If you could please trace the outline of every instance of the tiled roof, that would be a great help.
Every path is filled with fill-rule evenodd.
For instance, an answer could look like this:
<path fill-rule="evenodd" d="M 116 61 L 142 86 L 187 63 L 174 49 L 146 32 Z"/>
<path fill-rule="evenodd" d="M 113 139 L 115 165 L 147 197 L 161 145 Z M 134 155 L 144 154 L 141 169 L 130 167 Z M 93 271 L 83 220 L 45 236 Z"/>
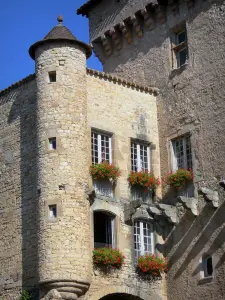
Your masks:
<path fill-rule="evenodd" d="M 72 40 L 77 40 L 77 39 L 69 29 L 65 26 L 61 24 L 57 24 L 44 38 L 44 40 L 53 39 L 60 39 L 60 38 Z"/>
<path fill-rule="evenodd" d="M 8 87 L 2 90 L 0 90 L 0 96 L 1 96 L 7 93 L 13 89 L 19 87 L 24 84 L 35 79 L 35 74 L 31 74 L 26 77 L 14 83 Z"/>
<path fill-rule="evenodd" d="M 35 59 L 35 52 L 38 46 L 42 44 L 58 41 L 68 41 L 71 43 L 77 44 L 81 46 L 85 49 L 87 57 L 88 58 L 92 55 L 92 50 L 91 46 L 77 39 L 68 28 L 63 25 L 62 26 L 63 19 L 60 15 L 57 19 L 59 23 L 59 24 L 54 27 L 44 38 L 44 39 L 35 43 L 30 47 L 29 52 L 30 55 L 32 59 Z"/>
<path fill-rule="evenodd" d="M 102 1 L 103 0 L 89 0 L 78 9 L 77 8 L 77 12 L 78 16 L 80 14 L 84 16 L 85 15 L 87 16 L 88 15 L 88 11 L 95 5 Z"/>

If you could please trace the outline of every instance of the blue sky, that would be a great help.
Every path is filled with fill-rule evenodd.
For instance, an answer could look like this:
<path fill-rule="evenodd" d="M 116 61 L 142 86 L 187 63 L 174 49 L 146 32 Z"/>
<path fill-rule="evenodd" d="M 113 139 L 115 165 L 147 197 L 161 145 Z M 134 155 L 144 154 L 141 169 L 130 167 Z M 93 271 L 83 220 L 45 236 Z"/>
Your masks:
<path fill-rule="evenodd" d="M 0 90 L 25 77 L 30 74 L 34 73 L 34 61 L 29 57 L 28 50 L 31 44 L 43 38 L 57 23 L 56 19 L 59 14 L 63 15 L 64 19 L 64 23 L 73 33 L 78 39 L 87 42 L 89 41 L 88 18 L 76 15 L 76 9 L 86 2 L 86 0 L 41 0 L 35 1 L 29 0 L 0 0 L 1 4 L 0 15 L 1 41 L 0 54 L 0 64 L 1 68 L 0 85 Z M 102 69 L 101 64 L 93 54 L 92 56 L 88 61 L 88 67 L 100 70 Z"/>

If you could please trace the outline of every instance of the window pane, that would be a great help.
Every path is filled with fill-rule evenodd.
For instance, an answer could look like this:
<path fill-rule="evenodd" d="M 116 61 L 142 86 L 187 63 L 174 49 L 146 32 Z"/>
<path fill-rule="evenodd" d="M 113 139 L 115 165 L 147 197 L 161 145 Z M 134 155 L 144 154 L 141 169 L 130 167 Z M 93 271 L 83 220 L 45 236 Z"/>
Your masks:
<path fill-rule="evenodd" d="M 149 171 L 148 168 L 148 150 L 146 145 L 140 145 L 140 157 L 141 167 L 142 171 Z"/>
<path fill-rule="evenodd" d="M 180 168 L 185 168 L 184 163 L 184 154 L 183 143 L 183 139 L 178 140 L 174 141 L 175 148 L 174 146 L 175 157 L 177 161 L 177 167 Z"/>
<path fill-rule="evenodd" d="M 184 48 L 184 49 L 177 53 L 177 61 L 178 67 L 179 67 L 185 64 L 185 63 L 187 59 L 187 48 Z"/>
<path fill-rule="evenodd" d="M 101 135 L 101 156 L 102 162 L 105 161 L 110 162 L 109 159 L 109 150 L 110 152 L 109 145 L 109 136 L 103 135 Z"/>
<path fill-rule="evenodd" d="M 136 172 L 138 169 L 137 154 L 137 144 L 135 143 L 131 143 L 131 167 L 132 171 Z"/>
<path fill-rule="evenodd" d="M 92 164 L 97 164 L 98 162 L 98 144 L 97 133 L 92 132 L 91 142 L 92 152 Z"/>
<path fill-rule="evenodd" d="M 186 148 L 186 154 L 187 166 L 186 166 L 188 170 L 189 168 L 192 169 L 192 160 L 191 145 L 190 138 L 189 136 L 185 138 Z"/>
<path fill-rule="evenodd" d="M 177 44 L 179 44 L 183 42 L 185 42 L 186 38 L 186 31 L 184 31 L 182 32 L 177 34 Z"/>
<path fill-rule="evenodd" d="M 141 254 L 149 253 L 152 253 L 152 249 L 153 239 L 152 241 L 153 235 L 153 228 L 152 224 L 144 222 L 143 223 L 143 233 L 142 231 L 143 237 L 143 245 L 144 253 Z"/>
<path fill-rule="evenodd" d="M 138 258 L 141 254 L 141 244 L 140 227 L 140 223 L 141 222 L 138 221 L 134 222 L 134 241 L 135 255 L 135 259 L 139 259 Z"/>

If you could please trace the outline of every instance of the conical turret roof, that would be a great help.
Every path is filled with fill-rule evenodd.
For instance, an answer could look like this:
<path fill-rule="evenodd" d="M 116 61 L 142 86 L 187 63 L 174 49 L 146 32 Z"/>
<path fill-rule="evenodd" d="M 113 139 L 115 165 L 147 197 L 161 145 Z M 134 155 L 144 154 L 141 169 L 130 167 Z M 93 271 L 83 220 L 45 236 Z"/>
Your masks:
<path fill-rule="evenodd" d="M 32 45 L 29 49 L 29 53 L 32 59 L 35 59 L 35 52 L 37 48 L 38 47 L 43 44 L 48 43 L 52 43 L 60 41 L 68 41 L 68 42 L 73 44 L 77 44 L 81 46 L 85 49 L 87 58 L 91 56 L 92 51 L 91 46 L 77 39 L 67 27 L 62 24 L 63 20 L 62 16 L 60 16 L 56 19 L 58 20 L 58 25 L 55 26 L 44 38 L 44 39 L 37 42 Z"/>

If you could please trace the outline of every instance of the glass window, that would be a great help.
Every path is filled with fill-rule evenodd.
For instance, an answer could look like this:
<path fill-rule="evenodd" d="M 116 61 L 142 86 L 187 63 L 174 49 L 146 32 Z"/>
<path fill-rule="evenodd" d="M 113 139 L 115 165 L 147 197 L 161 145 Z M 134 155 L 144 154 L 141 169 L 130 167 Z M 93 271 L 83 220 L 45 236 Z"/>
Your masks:
<path fill-rule="evenodd" d="M 49 138 L 49 150 L 56 150 L 56 138 L 55 137 L 53 138 Z"/>
<path fill-rule="evenodd" d="M 92 152 L 92 163 L 95 164 L 101 163 L 105 161 L 109 162 L 107 163 L 112 163 L 112 155 L 111 140 L 111 136 L 109 135 L 96 132 L 92 132 L 91 140 Z"/>
<path fill-rule="evenodd" d="M 132 171 L 136 172 L 143 171 L 150 171 L 150 148 L 148 145 L 144 144 L 140 144 L 135 142 L 131 142 L 131 167 Z"/>
<path fill-rule="evenodd" d="M 56 205 L 49 205 L 49 215 L 50 219 L 53 219 L 57 217 L 57 210 Z"/>
<path fill-rule="evenodd" d="M 134 224 L 134 243 L 135 255 L 135 259 L 138 259 L 138 257 L 147 253 L 154 253 L 154 239 L 153 228 L 153 224 L 143 221 L 135 221 Z"/>
<path fill-rule="evenodd" d="M 188 50 L 187 37 L 187 33 L 186 29 L 185 24 L 180 25 L 179 23 L 173 30 L 172 46 L 173 58 L 173 68 L 178 68 L 187 63 L 188 57 Z"/>
<path fill-rule="evenodd" d="M 97 248 L 101 248 L 106 246 L 111 247 L 115 247 L 114 241 L 114 237 L 115 217 L 106 213 L 98 211 L 94 213 L 94 247 Z"/>
<path fill-rule="evenodd" d="M 188 136 L 172 141 L 173 149 L 173 171 L 175 171 L 180 168 L 187 169 L 192 169 L 192 158 L 191 147 L 190 136 Z"/>

